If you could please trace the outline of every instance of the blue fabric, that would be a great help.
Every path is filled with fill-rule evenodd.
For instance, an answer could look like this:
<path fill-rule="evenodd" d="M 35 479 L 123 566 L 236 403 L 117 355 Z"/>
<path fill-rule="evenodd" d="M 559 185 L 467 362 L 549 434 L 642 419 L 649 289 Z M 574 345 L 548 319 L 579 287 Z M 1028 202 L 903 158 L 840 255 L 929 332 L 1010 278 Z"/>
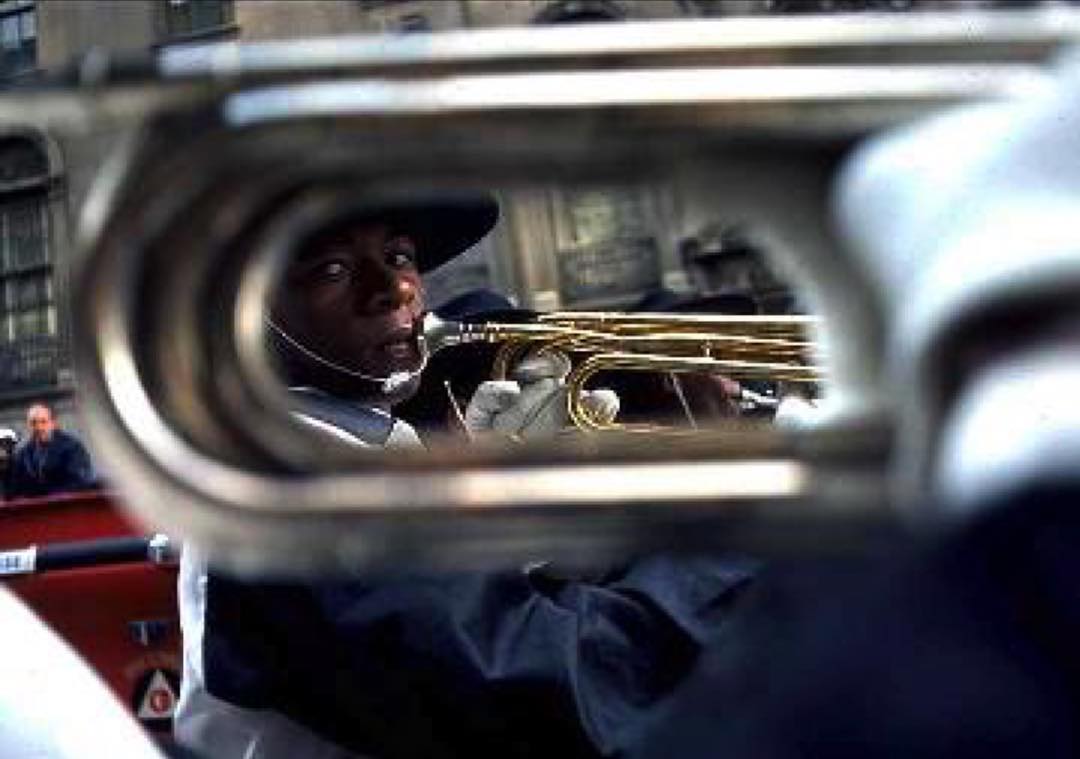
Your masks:
<path fill-rule="evenodd" d="M 588 757 L 617 755 L 636 742 L 649 715 L 695 662 L 701 642 L 722 628 L 731 605 L 752 575 L 746 562 L 652 556 L 594 582 L 557 576 L 549 570 L 422 577 L 389 577 L 315 584 L 242 582 L 212 573 L 208 579 L 204 665 L 209 693 L 243 707 L 274 709 L 354 751 L 381 757 Z"/>
<path fill-rule="evenodd" d="M 289 395 L 293 411 L 323 422 L 351 435 L 366 444 L 380 447 L 386 444 L 394 427 L 394 418 L 387 413 L 355 403 L 348 403 L 317 390 L 308 388 L 290 388 Z"/>
<path fill-rule="evenodd" d="M 989 757 L 1072 757 L 1080 755 L 1080 521 L 1080 490 L 1064 487 L 1035 490 L 988 511 L 978 521 L 930 545 L 874 562 L 772 569 L 758 578 L 737 614 L 710 645 L 654 724 L 637 756 L 652 758 L 738 756 L 784 759 L 800 757 L 928 757 L 985 759 Z"/>
<path fill-rule="evenodd" d="M 50 441 L 46 446 L 39 448 L 31 438 L 15 449 L 10 467 L 7 494 L 9 498 L 46 496 L 59 493 L 79 491 L 96 487 L 96 481 L 88 452 L 79 440 L 70 434 L 58 429 L 53 431 Z"/>

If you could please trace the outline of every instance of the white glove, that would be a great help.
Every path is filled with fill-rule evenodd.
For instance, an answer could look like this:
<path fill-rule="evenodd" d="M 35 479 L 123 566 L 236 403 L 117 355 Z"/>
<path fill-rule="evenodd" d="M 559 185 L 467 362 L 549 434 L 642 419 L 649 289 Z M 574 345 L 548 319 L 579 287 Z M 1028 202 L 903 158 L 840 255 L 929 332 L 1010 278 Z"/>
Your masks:
<path fill-rule="evenodd" d="M 525 440 L 550 439 L 566 427 L 568 419 L 565 380 L 571 369 L 571 362 L 565 354 L 551 350 L 542 350 L 529 355 L 512 370 L 510 380 L 484 382 L 480 384 L 467 406 L 464 416 L 466 429 L 475 437 L 493 433 Z M 583 393 L 582 403 L 588 411 L 605 422 L 613 420 L 619 409 L 619 399 L 612 390 L 594 390 Z"/>
<path fill-rule="evenodd" d="M 773 421 L 776 426 L 788 429 L 808 428 L 817 424 L 821 416 L 821 409 L 806 399 L 796 395 L 788 395 L 781 399 L 775 413 Z"/>

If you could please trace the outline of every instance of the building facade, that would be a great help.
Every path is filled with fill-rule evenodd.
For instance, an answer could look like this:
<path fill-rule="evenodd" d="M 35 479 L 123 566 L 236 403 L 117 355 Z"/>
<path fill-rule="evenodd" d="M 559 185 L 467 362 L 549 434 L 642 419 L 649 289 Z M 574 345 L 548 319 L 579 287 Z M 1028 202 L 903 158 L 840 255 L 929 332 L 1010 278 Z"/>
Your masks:
<path fill-rule="evenodd" d="M 448 29 L 799 12 L 810 10 L 901 10 L 936 5 L 922 0 L 557 0 L 39 0 L 0 0 L 0 83 L 19 86 L 99 48 L 117 51 L 143 51 L 178 45 L 362 33 L 405 34 Z M 732 258 L 728 267 L 714 265 L 704 281 L 688 273 L 685 240 L 699 238 L 708 246 L 724 236 L 710 233 L 727 222 L 703 212 L 687 196 L 698 191 L 671 184 L 656 186 L 539 187 L 502 194 L 503 220 L 494 236 L 430 279 L 434 299 L 448 298 L 464 290 L 485 285 L 511 294 L 521 305 L 543 310 L 564 307 L 626 307 L 660 286 L 679 291 L 719 289 L 735 285 L 766 290 L 780 285 L 743 254 Z M 66 299 L 72 232 L 97 170 L 123 135 L 105 132 L 62 141 L 24 124 L 0 129 L 0 424 L 21 428 L 25 405 L 37 399 L 52 403 L 67 426 L 74 426 L 77 382 L 70 361 L 70 315 Z M 723 249 L 714 245 L 713 260 L 723 260 Z"/>

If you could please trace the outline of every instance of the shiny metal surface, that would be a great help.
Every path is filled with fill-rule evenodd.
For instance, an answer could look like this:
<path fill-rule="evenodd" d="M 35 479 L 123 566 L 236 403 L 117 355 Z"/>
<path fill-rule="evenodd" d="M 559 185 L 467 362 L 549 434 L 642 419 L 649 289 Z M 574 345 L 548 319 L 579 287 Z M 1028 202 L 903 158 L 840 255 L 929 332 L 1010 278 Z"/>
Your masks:
<path fill-rule="evenodd" d="M 432 313 L 426 314 L 421 337 L 424 350 L 432 354 L 449 347 L 474 343 L 501 344 L 493 364 L 493 378 L 506 379 L 512 362 L 528 351 L 555 349 L 584 359 L 566 376 L 568 418 L 579 430 L 657 434 L 674 431 L 657 424 L 628 425 L 596 418 L 583 402 L 587 383 L 599 372 L 613 370 L 661 373 L 721 373 L 732 379 L 779 381 L 814 385 L 824 380 L 822 372 L 811 364 L 813 350 L 807 331 L 816 324 L 812 317 L 782 316 L 681 315 L 668 313 L 628 314 L 609 312 L 567 312 L 541 315 L 536 323 L 503 324 L 496 322 L 477 324 L 449 322 Z"/>
<path fill-rule="evenodd" d="M 261 42 L 239 48 L 215 45 L 168 48 L 160 59 L 159 71 L 167 78 L 196 77 L 211 73 L 222 80 L 235 73 L 272 75 L 346 69 L 400 76 L 441 67 L 505 70 L 510 67 L 543 68 L 563 64 L 577 68 L 641 65 L 687 65 L 701 59 L 738 65 L 765 63 L 862 62 L 882 63 L 918 58 L 921 62 L 1034 60 L 1053 52 L 1059 44 L 1074 40 L 1080 26 L 1074 11 L 1047 7 L 1037 12 L 874 14 L 712 19 L 620 23 L 618 34 L 596 34 L 594 26 L 564 26 L 556 30 L 529 27 L 422 34 L 394 38 L 348 37 L 318 40 Z"/>
<path fill-rule="evenodd" d="M 32 117 L 73 131 L 95 122 L 138 124 L 134 137 L 103 173 L 80 226 L 75 340 L 89 431 L 133 508 L 150 523 L 208 546 L 239 568 L 309 570 L 376 564 L 482 565 L 553 556 L 600 558 L 644 546 L 706 543 L 763 553 L 861 547 L 874 535 L 897 530 L 880 477 L 888 455 L 888 389 L 880 371 L 882 316 L 873 287 L 832 235 L 828 211 L 830 181 L 839 162 L 862 135 L 974 99 L 1037 97 L 1047 83 L 1044 61 L 1066 41 L 1080 39 L 1078 15 L 1054 12 L 987 16 L 833 19 L 629 25 L 601 38 L 570 28 L 234 46 L 168 51 L 152 66 L 127 71 L 106 61 L 77 73 L 83 88 L 0 102 L 0 119 Z M 294 242 L 341 210 L 414 187 L 510 187 L 542 182 L 641 180 L 675 175 L 704 177 L 716 187 L 716 203 L 766 229 L 781 266 L 802 284 L 822 322 L 814 336 L 848 426 L 806 437 L 709 437 L 669 452 L 620 444 L 440 453 L 408 460 L 316 447 L 292 421 L 262 343 L 264 305 Z"/>

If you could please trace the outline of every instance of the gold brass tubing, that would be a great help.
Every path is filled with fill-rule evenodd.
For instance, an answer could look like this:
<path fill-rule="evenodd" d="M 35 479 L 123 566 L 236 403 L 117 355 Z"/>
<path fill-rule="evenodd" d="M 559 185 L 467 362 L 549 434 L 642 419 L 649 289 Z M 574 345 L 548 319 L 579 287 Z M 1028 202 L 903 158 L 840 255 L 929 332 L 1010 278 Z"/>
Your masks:
<path fill-rule="evenodd" d="M 497 379 L 505 379 L 513 362 L 530 343 L 546 348 L 555 348 L 573 352 L 597 352 L 692 358 L 716 359 L 713 353 L 721 353 L 725 359 L 740 359 L 761 364 L 766 362 L 771 366 L 783 366 L 788 362 L 795 366 L 807 365 L 811 343 L 731 335 L 685 333 L 617 336 L 598 333 L 579 333 L 575 334 L 556 334 L 545 340 L 510 340 L 504 344 L 496 355 L 492 374 Z"/>
<path fill-rule="evenodd" d="M 488 323 L 468 324 L 470 335 L 474 338 L 482 338 L 483 342 L 496 343 L 513 340 L 530 341 L 544 341 L 557 338 L 588 337 L 603 337 L 600 333 L 570 325 L 556 324 L 542 324 L 533 322 L 520 324 Z"/>
<path fill-rule="evenodd" d="M 750 315 L 646 313 L 629 314 L 613 312 L 555 312 L 538 316 L 539 323 L 620 333 L 651 332 L 661 327 L 668 332 L 682 331 L 767 334 L 778 336 L 782 334 L 792 335 L 796 339 L 806 339 L 808 330 L 820 322 L 817 317 L 793 315 Z"/>
<path fill-rule="evenodd" d="M 578 429 L 595 431 L 658 432 L 666 428 L 646 425 L 609 424 L 597 421 L 582 404 L 586 383 L 597 373 L 607 370 L 659 371 L 668 372 L 721 372 L 730 377 L 744 379 L 765 378 L 796 383 L 816 383 L 822 380 L 820 372 L 814 367 L 783 364 L 697 357 L 674 357 L 666 355 L 627 353 L 609 353 L 594 355 L 585 360 L 569 374 L 566 380 L 567 392 L 567 410 L 569 419 Z"/>
<path fill-rule="evenodd" d="M 568 329 L 553 326 L 550 333 L 531 332 L 526 335 L 512 335 L 507 332 L 499 332 L 491 342 L 526 343 L 531 342 L 548 345 L 557 345 L 578 351 L 601 350 L 612 351 L 661 353 L 667 350 L 682 351 L 681 355 L 700 354 L 713 349 L 746 353 L 753 353 L 756 348 L 765 356 L 790 356 L 803 358 L 812 347 L 812 343 L 804 340 L 791 340 L 780 338 L 706 332 L 677 332 L 622 334 L 580 329 Z"/>
<path fill-rule="evenodd" d="M 712 326 L 725 324 L 773 324 L 803 326 L 818 322 L 818 317 L 802 315 L 755 315 L 654 312 L 644 312 L 562 311 L 539 314 L 536 319 L 541 322 L 570 322 L 613 325 L 651 324 L 677 322 L 689 323 Z"/>
<path fill-rule="evenodd" d="M 623 351 L 664 353 L 668 351 L 686 350 L 685 355 L 695 354 L 708 356 L 711 350 L 720 350 L 737 353 L 755 354 L 755 349 L 762 355 L 773 357 L 788 356 L 804 361 L 813 347 L 810 342 L 767 337 L 714 333 L 676 332 L 623 335 L 613 337 L 609 342 Z M 660 348 L 654 351 L 649 348 Z"/>
<path fill-rule="evenodd" d="M 469 324 L 461 326 L 470 339 L 501 344 L 493 362 L 492 377 L 506 380 L 512 367 L 528 349 L 590 354 L 567 377 L 567 409 L 570 422 L 582 430 L 658 431 L 664 428 L 646 425 L 624 425 L 602 422 L 591 416 L 581 403 L 585 383 L 597 373 L 606 369 L 672 372 L 721 372 L 735 379 L 755 378 L 812 384 L 821 381 L 821 373 L 810 364 L 813 345 L 807 338 L 806 328 L 816 320 L 809 317 L 751 317 L 716 315 L 626 314 L 599 313 L 543 315 L 535 322 L 520 324 Z"/>
<path fill-rule="evenodd" d="M 492 377 L 497 380 L 506 379 L 514 362 L 529 346 L 539 346 L 539 350 L 550 349 L 560 349 L 570 351 L 581 351 L 614 350 L 613 336 L 598 332 L 577 329 L 555 325 L 530 324 L 526 326 L 543 328 L 536 330 L 515 332 L 513 328 L 520 325 L 478 325 L 477 330 L 486 331 L 486 327 L 495 326 L 498 331 L 491 331 L 487 342 L 502 343 L 493 360 Z"/>
<path fill-rule="evenodd" d="M 580 350 L 614 350 L 633 349 L 634 343 L 652 347 L 667 342 L 690 345 L 702 343 L 726 342 L 728 347 L 756 345 L 765 350 L 785 351 L 811 348 L 811 343 L 803 327 L 814 321 L 806 317 L 743 317 L 652 314 L 646 315 L 631 315 L 598 313 L 582 317 L 563 315 L 542 315 L 537 322 L 518 324 L 487 323 L 461 325 L 467 340 L 494 343 L 513 341 L 571 344 Z"/>

